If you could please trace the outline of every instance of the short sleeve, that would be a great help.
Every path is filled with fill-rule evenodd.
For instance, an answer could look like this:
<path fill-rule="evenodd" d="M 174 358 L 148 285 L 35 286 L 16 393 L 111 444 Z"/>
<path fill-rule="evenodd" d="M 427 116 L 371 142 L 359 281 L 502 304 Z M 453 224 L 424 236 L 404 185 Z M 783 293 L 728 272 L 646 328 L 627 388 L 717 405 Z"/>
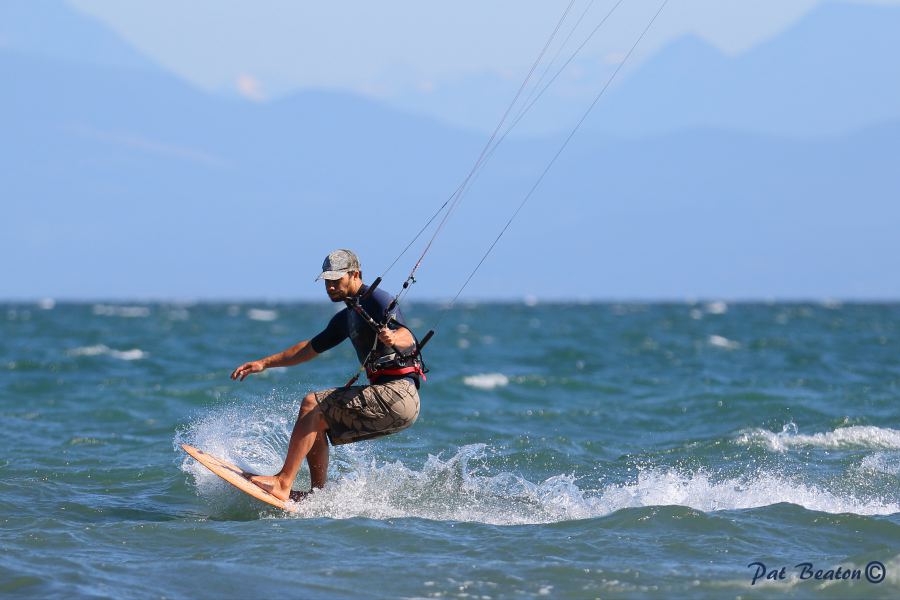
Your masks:
<path fill-rule="evenodd" d="M 345 308 L 333 316 L 324 330 L 310 340 L 310 346 L 318 355 L 336 346 L 348 337 L 347 316 L 348 309 Z"/>

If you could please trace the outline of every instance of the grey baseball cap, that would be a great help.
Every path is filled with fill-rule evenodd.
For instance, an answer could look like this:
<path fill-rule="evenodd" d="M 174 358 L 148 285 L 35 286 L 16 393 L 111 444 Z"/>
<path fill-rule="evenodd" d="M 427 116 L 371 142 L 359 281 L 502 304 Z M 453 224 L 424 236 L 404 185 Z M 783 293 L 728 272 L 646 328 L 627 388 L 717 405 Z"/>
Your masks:
<path fill-rule="evenodd" d="M 339 249 L 330 253 L 323 262 L 322 268 L 323 272 L 316 278 L 316 282 L 320 279 L 333 280 L 340 279 L 348 272 L 361 270 L 359 259 L 352 251 L 345 249 Z"/>

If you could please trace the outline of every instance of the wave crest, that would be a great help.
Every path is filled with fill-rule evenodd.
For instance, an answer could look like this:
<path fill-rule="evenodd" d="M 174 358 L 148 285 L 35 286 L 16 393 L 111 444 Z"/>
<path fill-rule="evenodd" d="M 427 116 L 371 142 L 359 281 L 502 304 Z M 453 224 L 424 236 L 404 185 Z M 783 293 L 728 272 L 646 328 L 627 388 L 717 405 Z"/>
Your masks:
<path fill-rule="evenodd" d="M 810 434 L 800 434 L 794 423 L 787 423 L 781 432 L 777 433 L 762 429 L 755 429 L 743 432 L 735 439 L 736 443 L 748 445 L 761 444 L 773 451 L 782 452 L 794 447 L 814 447 L 830 449 L 857 448 L 900 450 L 900 431 L 894 429 L 871 426 L 855 426 L 841 427 L 829 432 Z"/>
<path fill-rule="evenodd" d="M 602 517 L 622 509 L 676 505 L 704 512 L 758 508 L 787 502 L 816 512 L 885 515 L 900 513 L 900 504 L 893 494 L 831 489 L 828 483 L 805 480 L 776 471 L 757 469 L 739 475 L 661 466 L 641 468 L 625 482 L 608 483 L 596 489 L 584 489 L 575 475 L 563 473 L 536 483 L 517 473 L 495 469 L 497 451 L 484 443 L 462 446 L 449 455 L 429 455 L 418 468 L 406 460 L 381 460 L 377 453 L 391 447 L 379 442 L 333 447 L 328 487 L 316 491 L 299 504 L 296 516 L 307 518 L 369 518 L 373 519 L 414 518 L 506 525 L 540 524 Z M 182 453 L 178 445 L 184 441 L 255 473 L 274 473 L 281 466 L 299 405 L 295 394 L 288 402 L 276 392 L 266 399 L 219 408 L 200 417 L 176 434 L 175 445 L 184 472 L 192 476 L 198 493 L 217 509 L 269 511 Z M 850 426 L 825 434 L 798 436 L 796 428 L 774 435 L 793 442 L 806 438 L 835 445 L 846 439 L 871 443 L 893 443 L 895 430 Z M 308 471 L 304 467 L 295 488 L 309 489 Z M 749 432 L 748 439 L 770 439 L 761 432 Z M 883 471 L 891 466 L 878 463 Z"/>

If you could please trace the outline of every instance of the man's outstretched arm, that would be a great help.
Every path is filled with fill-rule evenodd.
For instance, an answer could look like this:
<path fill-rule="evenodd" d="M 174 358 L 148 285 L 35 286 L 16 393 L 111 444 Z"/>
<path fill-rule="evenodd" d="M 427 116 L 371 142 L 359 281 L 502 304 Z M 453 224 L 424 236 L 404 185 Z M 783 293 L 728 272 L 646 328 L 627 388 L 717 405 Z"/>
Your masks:
<path fill-rule="evenodd" d="M 319 355 L 312 347 L 309 340 L 304 340 L 289 348 L 279 353 L 258 360 L 245 363 L 233 371 L 230 379 L 243 381 L 248 376 L 253 373 L 261 372 L 268 368 L 290 366 L 302 363 L 310 360 Z"/>

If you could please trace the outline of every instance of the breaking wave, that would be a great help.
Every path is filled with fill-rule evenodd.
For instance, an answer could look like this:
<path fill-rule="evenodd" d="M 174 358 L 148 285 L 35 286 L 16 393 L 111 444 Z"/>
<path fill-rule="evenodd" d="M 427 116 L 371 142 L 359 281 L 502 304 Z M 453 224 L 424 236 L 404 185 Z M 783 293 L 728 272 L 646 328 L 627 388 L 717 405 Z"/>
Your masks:
<path fill-rule="evenodd" d="M 781 432 L 777 433 L 762 429 L 754 429 L 743 432 L 734 440 L 739 444 L 762 445 L 773 451 L 783 452 L 789 449 L 799 447 L 813 447 L 831 449 L 851 448 L 900 450 L 900 431 L 893 429 L 874 426 L 855 426 L 841 427 L 829 432 L 810 434 L 800 434 L 794 423 L 787 423 Z"/>
<path fill-rule="evenodd" d="M 493 449 L 483 443 L 459 447 L 450 456 L 432 455 L 415 465 L 399 460 L 382 460 L 376 455 L 380 447 L 365 443 L 333 449 L 329 485 L 306 498 L 293 516 L 308 518 L 369 518 L 374 519 L 417 518 L 508 525 L 549 523 L 606 516 L 621 509 L 675 505 L 706 512 L 745 509 L 788 503 L 816 511 L 865 515 L 887 515 L 900 512 L 900 504 L 896 498 L 859 497 L 769 471 L 725 477 L 710 472 L 658 467 L 640 469 L 629 481 L 604 485 L 599 489 L 581 489 L 577 476 L 562 473 L 540 481 L 530 481 L 518 473 L 493 469 L 488 464 Z M 269 511 L 182 454 L 177 445 L 185 441 L 250 471 L 272 474 L 280 467 L 298 405 L 294 404 L 273 411 L 269 402 L 255 406 L 248 412 L 246 405 L 228 408 L 199 418 L 176 436 L 175 443 L 183 471 L 193 477 L 198 494 L 217 509 L 243 507 Z M 309 485 L 305 467 L 296 487 L 306 489 Z"/>

